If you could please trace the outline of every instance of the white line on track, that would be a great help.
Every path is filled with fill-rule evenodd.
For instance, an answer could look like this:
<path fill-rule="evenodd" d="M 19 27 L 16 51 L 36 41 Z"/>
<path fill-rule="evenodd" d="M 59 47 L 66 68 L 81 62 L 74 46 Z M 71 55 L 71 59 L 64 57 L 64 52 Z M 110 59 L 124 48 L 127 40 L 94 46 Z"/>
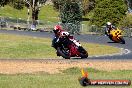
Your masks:
<path fill-rule="evenodd" d="M 120 48 L 120 52 L 119 53 L 109 54 L 101 55 L 89 56 L 90 57 L 99 57 L 110 56 L 121 55 L 125 55 L 131 53 L 131 50 L 122 48 Z"/>

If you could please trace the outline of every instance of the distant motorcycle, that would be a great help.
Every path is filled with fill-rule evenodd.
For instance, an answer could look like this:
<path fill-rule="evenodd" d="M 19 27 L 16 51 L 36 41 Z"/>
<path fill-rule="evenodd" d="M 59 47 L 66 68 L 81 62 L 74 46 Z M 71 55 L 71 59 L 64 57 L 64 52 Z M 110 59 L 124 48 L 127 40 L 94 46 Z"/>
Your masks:
<path fill-rule="evenodd" d="M 72 57 L 76 57 L 87 58 L 88 56 L 88 55 L 87 51 L 83 48 L 79 42 L 74 39 L 73 40 L 73 36 L 70 36 L 70 38 L 66 36 L 65 36 L 58 38 L 55 44 L 57 52 L 57 56 L 61 56 L 66 59 L 70 59 Z"/>
<path fill-rule="evenodd" d="M 109 38 L 111 38 L 109 39 L 115 42 L 125 44 L 125 41 L 122 35 L 122 30 L 121 30 L 117 28 L 116 30 L 114 29 L 113 28 L 110 32 Z"/>

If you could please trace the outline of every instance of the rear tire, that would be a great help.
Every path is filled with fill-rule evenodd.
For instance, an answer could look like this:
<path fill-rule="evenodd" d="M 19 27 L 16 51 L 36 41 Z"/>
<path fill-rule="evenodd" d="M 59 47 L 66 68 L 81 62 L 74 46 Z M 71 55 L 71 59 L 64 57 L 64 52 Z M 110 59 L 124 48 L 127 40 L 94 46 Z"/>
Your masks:
<path fill-rule="evenodd" d="M 58 54 L 64 58 L 66 59 L 70 59 L 70 56 L 65 54 L 65 52 L 64 54 L 60 48 L 59 46 L 57 49 Z"/>
<path fill-rule="evenodd" d="M 83 60 L 83 58 L 87 58 L 88 57 L 88 53 L 83 47 L 79 47 L 80 56 Z"/>

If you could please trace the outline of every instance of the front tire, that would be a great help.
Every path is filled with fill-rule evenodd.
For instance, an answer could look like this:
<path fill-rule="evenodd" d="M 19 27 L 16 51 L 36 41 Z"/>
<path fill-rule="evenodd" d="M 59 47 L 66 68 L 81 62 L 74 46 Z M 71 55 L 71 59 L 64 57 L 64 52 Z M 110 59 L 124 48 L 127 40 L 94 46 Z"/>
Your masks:
<path fill-rule="evenodd" d="M 80 56 L 83 60 L 83 58 L 87 58 L 88 57 L 88 53 L 83 47 L 79 47 Z"/>
<path fill-rule="evenodd" d="M 66 54 L 63 52 L 62 51 L 59 46 L 58 48 L 57 46 L 57 51 L 59 55 L 66 59 L 70 59 L 70 56 Z"/>
<path fill-rule="evenodd" d="M 120 40 L 122 44 L 125 44 L 125 41 L 123 37 L 120 37 Z"/>

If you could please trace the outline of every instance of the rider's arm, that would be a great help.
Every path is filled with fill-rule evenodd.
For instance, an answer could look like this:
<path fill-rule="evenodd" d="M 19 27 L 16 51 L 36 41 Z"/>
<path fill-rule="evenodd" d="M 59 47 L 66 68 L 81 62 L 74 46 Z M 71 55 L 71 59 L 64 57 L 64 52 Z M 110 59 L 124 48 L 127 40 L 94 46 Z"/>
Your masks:
<path fill-rule="evenodd" d="M 62 33 L 61 31 L 61 36 L 70 36 L 70 33 L 66 32 L 67 31 L 63 31 Z"/>
<path fill-rule="evenodd" d="M 104 30 L 107 32 L 108 30 L 108 28 L 106 26 Z"/>
<path fill-rule="evenodd" d="M 116 27 L 112 25 L 113 30 L 114 29 L 118 29 Z"/>
<path fill-rule="evenodd" d="M 103 29 L 105 30 L 105 34 L 108 35 L 108 28 L 106 27 Z"/>

